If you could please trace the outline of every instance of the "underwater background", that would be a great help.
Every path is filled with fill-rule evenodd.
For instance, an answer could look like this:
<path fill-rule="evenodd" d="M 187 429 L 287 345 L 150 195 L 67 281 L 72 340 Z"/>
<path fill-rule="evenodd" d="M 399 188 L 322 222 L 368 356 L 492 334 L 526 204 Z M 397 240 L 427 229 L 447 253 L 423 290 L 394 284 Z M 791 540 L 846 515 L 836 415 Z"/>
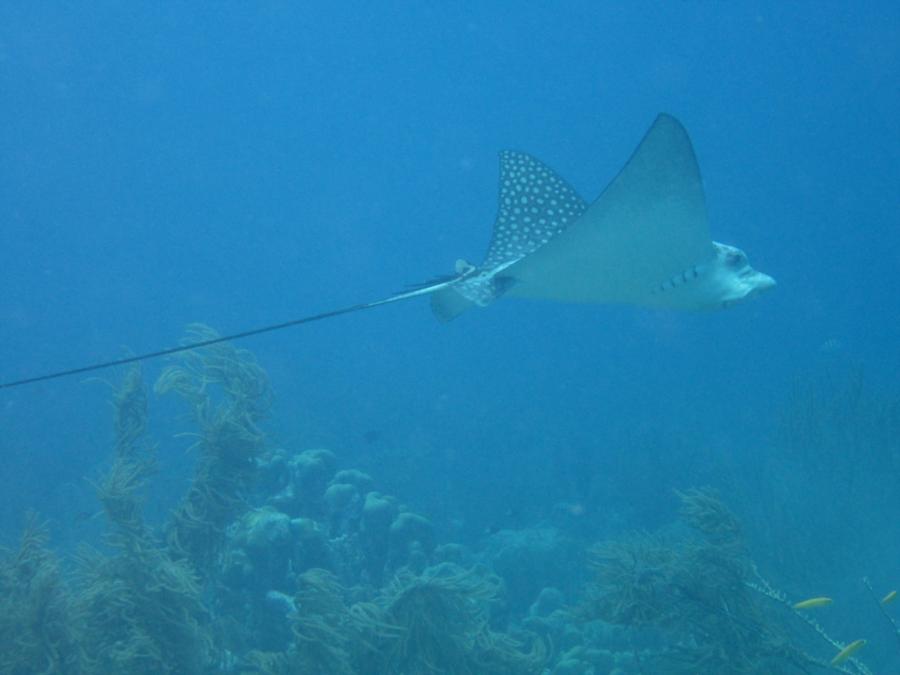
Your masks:
<path fill-rule="evenodd" d="M 592 201 L 619 170 L 659 111 L 674 114 L 691 134 L 704 180 L 712 236 L 745 249 L 753 266 L 778 280 L 776 290 L 727 311 L 697 314 L 506 299 L 442 325 L 423 300 L 408 301 L 142 365 L 0 390 L 0 673 L 811 673 L 900 673 L 900 607 L 888 594 L 900 585 L 900 125 L 900 5 L 894 2 L 594 3 L 97 3 L 0 4 L 0 379 L 4 382 L 173 345 L 186 336 L 226 334 L 391 295 L 409 284 L 452 271 L 455 259 L 481 260 L 496 213 L 498 150 L 512 148 L 534 154 Z"/>

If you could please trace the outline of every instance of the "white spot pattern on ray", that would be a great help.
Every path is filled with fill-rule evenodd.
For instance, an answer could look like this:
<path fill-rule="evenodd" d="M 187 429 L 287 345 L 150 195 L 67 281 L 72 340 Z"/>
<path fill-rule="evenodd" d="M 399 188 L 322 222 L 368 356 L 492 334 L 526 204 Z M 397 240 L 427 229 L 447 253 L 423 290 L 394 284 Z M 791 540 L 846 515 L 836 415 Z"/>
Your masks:
<path fill-rule="evenodd" d="M 557 235 L 586 210 L 587 205 L 567 183 L 541 162 L 524 153 L 512 151 L 501 151 L 500 156 L 500 189 L 498 214 L 494 226 L 491 243 L 481 268 L 487 270 L 532 253 Z"/>

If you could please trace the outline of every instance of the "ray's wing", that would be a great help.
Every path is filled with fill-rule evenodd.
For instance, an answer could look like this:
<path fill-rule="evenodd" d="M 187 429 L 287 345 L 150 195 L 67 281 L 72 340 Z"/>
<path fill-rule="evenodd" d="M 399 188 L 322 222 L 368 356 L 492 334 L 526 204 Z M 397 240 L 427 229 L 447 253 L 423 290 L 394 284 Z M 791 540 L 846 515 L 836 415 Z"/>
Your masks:
<path fill-rule="evenodd" d="M 445 321 L 452 319 L 474 305 L 487 305 L 509 289 L 512 277 L 502 276 L 506 269 L 536 251 L 561 233 L 585 211 L 587 204 L 570 186 L 551 169 L 532 156 L 521 152 L 507 150 L 500 153 L 500 177 L 497 216 L 493 227 L 491 240 L 484 260 L 475 273 L 445 288 L 437 290 L 431 297 L 432 309 L 438 318 Z"/>
<path fill-rule="evenodd" d="M 689 137 L 680 123 L 671 116 L 660 114 L 626 165 L 595 202 L 574 222 L 547 242 L 506 269 L 502 274 L 512 278 L 508 294 L 512 296 L 574 302 L 645 302 L 660 283 L 685 269 L 710 259 L 715 254 L 709 233 L 700 173 Z"/>
<path fill-rule="evenodd" d="M 529 255 L 555 237 L 584 212 L 588 205 L 570 186 L 551 169 L 533 157 L 525 153 L 507 150 L 500 153 L 500 178 L 498 212 L 493 228 L 491 241 L 481 269 L 489 270 Z"/>

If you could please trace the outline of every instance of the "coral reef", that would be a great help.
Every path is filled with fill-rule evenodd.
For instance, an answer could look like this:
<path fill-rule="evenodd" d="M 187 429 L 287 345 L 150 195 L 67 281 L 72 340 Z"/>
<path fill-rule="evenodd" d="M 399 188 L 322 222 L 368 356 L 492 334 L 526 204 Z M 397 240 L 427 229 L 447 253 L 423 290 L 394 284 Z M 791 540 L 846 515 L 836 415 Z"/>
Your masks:
<path fill-rule="evenodd" d="M 824 601 L 793 603 L 759 576 L 740 522 L 712 489 L 678 491 L 680 521 L 659 531 L 618 537 L 589 548 L 579 533 L 541 521 L 528 528 L 487 531 L 467 543 L 445 541 L 447 524 L 417 512 L 396 496 L 378 492 L 378 478 L 339 465 L 339 456 L 327 449 L 271 448 L 260 426 L 272 402 L 267 378 L 249 353 L 222 343 L 184 353 L 166 368 L 155 387 L 156 394 L 177 393 L 189 406 L 196 461 L 190 484 L 166 522 L 154 523 L 145 513 L 146 488 L 157 471 L 156 447 L 149 437 L 149 399 L 139 368 L 128 369 L 112 392 L 114 436 L 109 463 L 93 483 L 108 528 L 102 542 L 79 548 L 68 567 L 48 549 L 49 528 L 29 515 L 17 550 L 0 552 L 0 673 L 141 674 L 197 675 L 210 672 L 258 674 L 413 675 L 588 675 L 806 673 L 822 668 L 858 675 L 871 673 L 859 659 L 863 638 L 845 644 L 832 639 L 803 610 Z M 800 616 L 803 630 L 828 641 L 830 653 L 817 658 L 791 626 Z M 897 594 L 879 597 L 868 587 L 882 615 L 897 633 L 887 605 Z M 188 330 L 191 341 L 215 337 L 210 329 L 196 324 Z"/>
<path fill-rule="evenodd" d="M 59 563 L 55 555 L 46 548 L 49 537 L 46 525 L 32 513 L 27 516 L 24 531 L 17 551 L 0 551 L 0 672 L 18 675 L 36 672 L 57 673 L 78 672 L 83 660 L 75 633 L 75 623 L 68 590 L 61 577 Z"/>

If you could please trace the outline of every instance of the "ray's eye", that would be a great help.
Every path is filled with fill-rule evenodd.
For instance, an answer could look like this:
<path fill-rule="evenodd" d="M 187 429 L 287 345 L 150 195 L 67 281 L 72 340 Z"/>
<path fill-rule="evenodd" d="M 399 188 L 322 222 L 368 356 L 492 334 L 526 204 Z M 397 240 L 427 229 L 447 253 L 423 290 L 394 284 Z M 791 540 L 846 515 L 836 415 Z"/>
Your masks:
<path fill-rule="evenodd" d="M 726 262 L 729 266 L 733 267 L 737 267 L 742 266 L 746 264 L 746 257 L 744 254 L 737 252 L 729 252 L 726 257 Z"/>

